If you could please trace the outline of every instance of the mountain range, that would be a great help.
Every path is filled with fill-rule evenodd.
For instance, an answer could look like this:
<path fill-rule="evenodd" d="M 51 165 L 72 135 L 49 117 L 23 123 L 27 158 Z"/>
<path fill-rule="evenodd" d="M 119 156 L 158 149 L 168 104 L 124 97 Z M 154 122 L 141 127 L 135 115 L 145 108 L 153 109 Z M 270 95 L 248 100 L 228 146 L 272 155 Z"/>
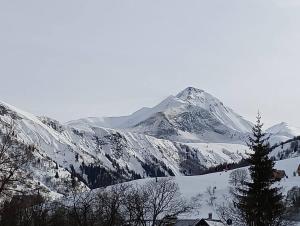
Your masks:
<path fill-rule="evenodd" d="M 35 145 L 34 157 L 30 166 L 23 169 L 24 173 L 30 173 L 29 183 L 31 188 L 40 188 L 52 197 L 68 194 L 69 189 L 66 185 L 75 176 L 79 179 L 83 189 L 97 188 L 120 182 L 148 177 L 161 176 L 197 175 L 210 167 L 226 163 L 235 163 L 247 157 L 249 150 L 246 143 L 251 131 L 253 124 L 236 113 L 216 98 L 205 91 L 193 87 L 189 87 L 174 96 L 170 96 L 152 108 L 143 108 L 129 116 L 115 117 L 84 118 L 63 123 L 45 116 L 35 116 L 3 102 L 0 102 L 0 125 L 13 122 L 17 137 L 22 143 Z M 270 137 L 271 145 L 281 143 L 300 135 L 300 129 L 292 127 L 285 123 L 281 123 L 266 130 Z M 275 150 L 273 155 L 277 157 L 290 148 L 290 143 L 282 145 Z M 297 150 L 293 152 L 293 156 L 299 155 Z M 2 125 L 0 131 L 5 132 Z"/>
<path fill-rule="evenodd" d="M 143 108 L 129 116 L 120 117 L 86 118 L 68 122 L 67 125 L 77 128 L 100 127 L 120 129 L 136 133 L 140 133 L 150 135 L 159 138 L 182 142 L 239 142 L 243 139 L 245 134 L 251 132 L 252 123 L 242 118 L 231 109 L 227 107 L 218 99 L 202 90 L 191 87 L 189 87 L 175 96 L 170 96 L 154 107 L 152 108 Z"/>

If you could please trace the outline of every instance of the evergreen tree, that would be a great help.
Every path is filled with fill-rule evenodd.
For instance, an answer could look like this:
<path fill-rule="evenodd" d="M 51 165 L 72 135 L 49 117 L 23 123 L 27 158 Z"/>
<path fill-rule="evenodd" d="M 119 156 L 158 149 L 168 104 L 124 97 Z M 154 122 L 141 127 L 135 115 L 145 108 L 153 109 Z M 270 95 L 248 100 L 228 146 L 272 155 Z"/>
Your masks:
<path fill-rule="evenodd" d="M 240 211 L 244 220 L 248 226 L 275 226 L 282 225 L 282 217 L 284 212 L 283 197 L 280 189 L 274 186 L 275 182 L 273 178 L 274 161 L 269 158 L 270 148 L 268 138 L 262 130 L 263 124 L 262 125 L 260 116 L 258 113 L 256 125 L 253 128 L 253 135 L 249 139 L 249 147 L 253 152 L 250 156 L 249 162 L 251 166 L 249 168 L 251 179 L 251 181 L 247 182 L 244 187 L 238 189 L 238 194 L 236 194 L 237 201 L 236 206 Z"/>

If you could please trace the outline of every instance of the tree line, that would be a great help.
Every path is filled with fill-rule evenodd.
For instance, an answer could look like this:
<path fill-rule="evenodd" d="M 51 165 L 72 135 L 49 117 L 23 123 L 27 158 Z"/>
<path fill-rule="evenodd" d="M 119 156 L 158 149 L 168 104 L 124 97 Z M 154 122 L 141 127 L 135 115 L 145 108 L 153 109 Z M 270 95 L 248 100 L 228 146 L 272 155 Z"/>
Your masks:
<path fill-rule="evenodd" d="M 0 211 L 0 225 L 3 226 L 95 226 L 149 226 L 164 225 L 164 219 L 171 217 L 175 217 L 181 214 L 190 212 L 196 208 L 199 208 L 199 199 L 195 198 L 188 201 L 181 197 L 178 186 L 171 178 L 160 178 L 157 182 L 153 179 L 141 185 L 137 184 L 122 184 L 87 192 L 83 192 L 74 187 L 73 188 L 70 196 L 64 199 L 51 202 L 44 199 L 39 195 L 22 196 L 14 197 L 12 200 L 5 202 Z"/>

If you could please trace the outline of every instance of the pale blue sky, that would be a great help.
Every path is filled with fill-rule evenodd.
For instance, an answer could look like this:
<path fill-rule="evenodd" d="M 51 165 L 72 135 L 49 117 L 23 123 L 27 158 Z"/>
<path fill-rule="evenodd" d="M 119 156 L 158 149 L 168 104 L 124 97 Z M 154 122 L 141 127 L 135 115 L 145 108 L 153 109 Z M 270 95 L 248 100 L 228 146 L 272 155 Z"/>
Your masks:
<path fill-rule="evenodd" d="M 188 86 L 193 86 L 203 89 L 219 98 L 227 105 L 250 120 L 254 120 L 258 107 L 262 112 L 267 125 L 284 121 L 300 127 L 300 107 L 299 103 L 300 91 L 300 4 L 298 0 L 225 0 L 159 0 L 108 0 L 104 1 L 76 0 L 54 0 L 48 1 L 34 0 L 16 0 L 8 1 L 2 0 L 0 4 L 0 80 L 1 84 L 0 99 L 18 107 L 38 115 L 44 114 L 63 121 L 88 116 L 96 116 L 123 115 L 131 113 L 143 106 L 153 106 L 167 96 L 178 92 Z"/>

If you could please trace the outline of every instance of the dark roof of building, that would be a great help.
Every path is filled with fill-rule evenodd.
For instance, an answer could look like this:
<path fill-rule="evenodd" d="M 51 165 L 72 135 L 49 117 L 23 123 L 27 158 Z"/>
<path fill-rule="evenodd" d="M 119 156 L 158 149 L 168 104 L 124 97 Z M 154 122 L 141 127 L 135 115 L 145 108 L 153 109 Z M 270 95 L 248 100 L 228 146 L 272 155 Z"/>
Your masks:
<path fill-rule="evenodd" d="M 173 226 L 195 226 L 201 221 L 198 219 L 190 220 L 186 219 L 184 220 L 177 220 L 175 225 Z"/>
<path fill-rule="evenodd" d="M 209 219 L 202 219 L 210 226 L 224 226 L 224 225 L 221 221 L 217 220 Z"/>

